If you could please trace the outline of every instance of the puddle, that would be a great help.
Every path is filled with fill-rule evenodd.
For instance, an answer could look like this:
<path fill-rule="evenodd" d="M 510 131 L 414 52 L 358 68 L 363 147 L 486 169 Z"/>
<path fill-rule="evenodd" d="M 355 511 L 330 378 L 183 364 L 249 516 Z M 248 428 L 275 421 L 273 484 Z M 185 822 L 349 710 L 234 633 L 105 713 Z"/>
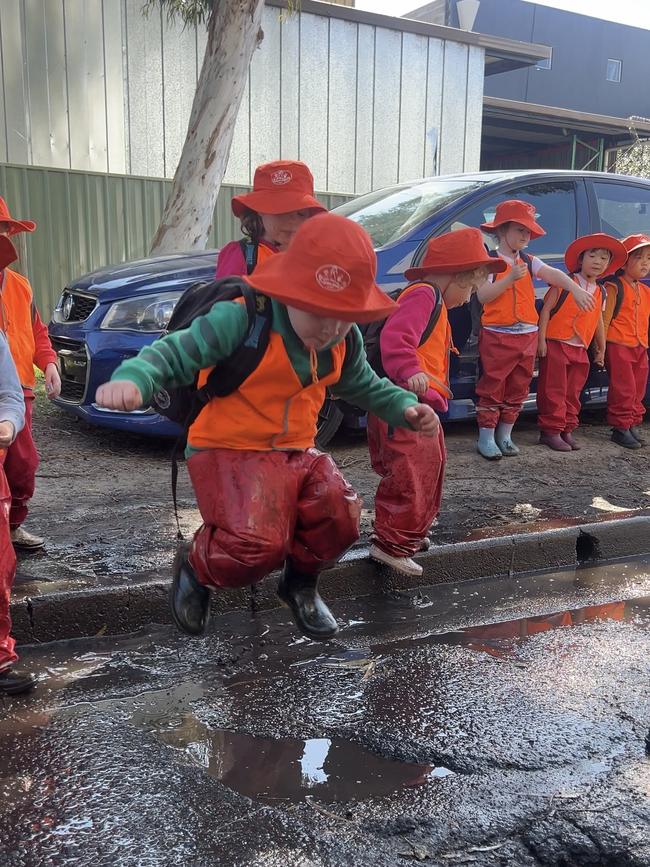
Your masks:
<path fill-rule="evenodd" d="M 421 786 L 453 774 L 448 768 L 386 759 L 366 750 L 356 743 L 338 738 L 322 738 L 304 739 L 258 737 L 234 731 L 211 728 L 197 719 L 191 712 L 174 717 L 148 719 L 140 715 L 133 715 L 131 722 L 150 731 L 163 743 L 181 754 L 183 761 L 200 768 L 235 792 L 255 800 L 271 803 L 279 801 L 299 802 L 311 797 L 324 802 L 343 802 L 390 795 L 400 788 Z"/>

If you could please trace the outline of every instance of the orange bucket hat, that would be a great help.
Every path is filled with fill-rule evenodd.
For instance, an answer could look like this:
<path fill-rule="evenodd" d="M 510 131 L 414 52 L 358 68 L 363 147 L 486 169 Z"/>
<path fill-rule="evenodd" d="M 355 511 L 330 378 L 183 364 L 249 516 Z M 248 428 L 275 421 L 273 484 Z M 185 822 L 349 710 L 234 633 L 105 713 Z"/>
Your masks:
<path fill-rule="evenodd" d="M 545 230 L 537 223 L 535 218 L 536 214 L 534 206 L 527 202 L 519 200 L 508 200 L 498 204 L 496 208 L 495 216 L 492 222 L 481 224 L 481 229 L 490 232 L 494 231 L 497 227 L 509 222 L 515 222 L 525 226 L 531 232 L 531 239 L 539 238 L 546 234 Z"/>
<path fill-rule="evenodd" d="M 9 235 L 14 235 L 24 231 L 29 232 L 33 232 L 36 227 L 36 223 L 30 220 L 18 220 L 12 217 L 9 211 L 8 207 L 4 198 L 0 197 L 0 223 L 6 223 L 10 224 Z"/>
<path fill-rule="evenodd" d="M 479 267 L 486 267 L 490 273 L 500 273 L 506 269 L 506 262 L 500 258 L 491 257 L 486 251 L 480 230 L 474 227 L 452 231 L 430 240 L 424 257 L 420 266 L 405 270 L 405 277 L 410 280 L 418 279 L 430 274 L 450 274 L 472 270 Z"/>
<path fill-rule="evenodd" d="M 0 235 L 0 271 L 12 264 L 18 257 L 17 251 L 12 243 L 7 236 Z"/>
<path fill-rule="evenodd" d="M 570 244 L 565 253 L 565 264 L 569 273 L 575 273 L 580 269 L 579 256 L 587 250 L 601 248 L 608 250 L 611 255 L 610 262 L 605 273 L 610 274 L 623 267 L 628 258 L 628 253 L 623 244 L 613 237 L 604 233 L 596 233 L 578 238 Z"/>
<path fill-rule="evenodd" d="M 650 246 L 650 236 L 643 234 L 635 234 L 626 237 L 621 241 L 628 255 L 641 248 L 646 246 Z"/>
<path fill-rule="evenodd" d="M 254 288 L 286 305 L 317 315 L 349 322 L 364 323 L 382 319 L 389 315 L 397 305 L 376 284 L 376 257 L 369 235 L 356 223 L 339 215 L 325 213 L 317 215 L 303 223 L 294 236 L 287 250 L 264 260 L 246 280 Z"/>
<path fill-rule="evenodd" d="M 234 216 L 241 217 L 247 209 L 260 213 L 280 214 L 303 209 L 328 210 L 314 196 L 314 182 L 311 170 L 301 161 L 276 161 L 256 167 L 254 178 L 253 191 L 244 195 L 233 197 L 231 205 Z"/>

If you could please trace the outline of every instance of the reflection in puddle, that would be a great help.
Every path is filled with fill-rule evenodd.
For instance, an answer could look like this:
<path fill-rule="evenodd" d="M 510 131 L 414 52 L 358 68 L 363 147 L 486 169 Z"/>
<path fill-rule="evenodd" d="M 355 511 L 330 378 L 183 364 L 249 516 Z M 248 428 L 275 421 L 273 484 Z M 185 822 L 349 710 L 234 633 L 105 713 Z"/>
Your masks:
<path fill-rule="evenodd" d="M 271 802 L 279 800 L 298 802 L 311 795 L 325 802 L 342 802 L 376 796 L 387 796 L 399 788 L 423 785 L 454 773 L 446 768 L 423 764 L 402 762 L 386 759 L 367 751 L 356 743 L 337 738 L 294 739 L 257 737 L 235 731 L 212 729 L 200 721 L 191 712 L 180 716 L 154 720 L 133 716 L 131 722 L 152 731 L 161 742 L 183 753 L 184 760 L 201 768 L 232 790 L 252 799 Z"/>

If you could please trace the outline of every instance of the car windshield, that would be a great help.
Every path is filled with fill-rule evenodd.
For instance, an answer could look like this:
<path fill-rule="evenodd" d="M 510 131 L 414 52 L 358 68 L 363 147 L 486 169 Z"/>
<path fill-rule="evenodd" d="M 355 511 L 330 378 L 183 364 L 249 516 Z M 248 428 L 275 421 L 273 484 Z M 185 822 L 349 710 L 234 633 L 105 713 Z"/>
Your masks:
<path fill-rule="evenodd" d="M 433 179 L 409 185 L 401 185 L 380 190 L 359 197 L 337 208 L 335 212 L 358 222 L 371 236 L 375 249 L 396 241 L 430 217 L 434 213 L 467 193 L 480 188 L 486 184 L 488 180 L 454 178 L 456 179 Z"/>

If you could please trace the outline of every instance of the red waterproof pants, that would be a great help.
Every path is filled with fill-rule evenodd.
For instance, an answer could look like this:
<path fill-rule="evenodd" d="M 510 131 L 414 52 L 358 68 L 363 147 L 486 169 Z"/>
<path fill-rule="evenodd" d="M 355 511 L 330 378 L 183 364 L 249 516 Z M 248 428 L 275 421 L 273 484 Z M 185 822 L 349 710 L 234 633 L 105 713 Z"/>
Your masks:
<path fill-rule="evenodd" d="M 39 463 L 39 459 L 32 433 L 32 427 L 34 396 L 32 391 L 25 391 L 25 425 L 7 451 L 4 469 L 11 494 L 10 529 L 18 528 L 26 519 L 28 512 L 28 504 L 34 494 L 36 473 Z"/>
<path fill-rule="evenodd" d="M 372 466 L 381 479 L 375 499 L 375 517 L 373 542 L 387 554 L 397 557 L 410 557 L 418 551 L 440 509 L 446 459 L 446 451 L 442 426 L 437 436 L 427 437 L 403 428 L 390 428 L 385 422 L 370 414 L 368 418 L 368 440 Z"/>
<path fill-rule="evenodd" d="M 631 347 L 609 342 L 606 345 L 605 361 L 609 377 L 609 385 L 607 401 L 607 420 L 613 427 L 625 430 L 642 422 L 645 412 L 643 401 L 647 387 L 649 366 L 647 349 L 641 345 Z"/>
<path fill-rule="evenodd" d="M 540 359 L 540 370 L 537 391 L 538 424 L 541 430 L 554 434 L 572 431 L 579 426 L 580 398 L 581 392 L 589 375 L 590 365 L 588 354 L 584 347 L 572 345 L 550 338 L 547 342 L 547 355 Z"/>
<path fill-rule="evenodd" d="M 520 333 L 503 333 L 481 328 L 479 342 L 479 350 L 482 372 L 476 386 L 477 402 L 477 419 L 479 427 L 488 428 L 495 428 L 500 421 L 511 425 L 516 421 L 529 392 L 533 372 L 538 340 L 538 332 Z"/>
<path fill-rule="evenodd" d="M 188 459 L 188 468 L 204 523 L 195 534 L 190 552 L 190 562 L 200 582 L 211 587 L 239 587 L 253 584 L 291 558 L 293 565 L 303 574 L 316 574 L 332 566 L 359 537 L 361 502 L 329 456 L 314 449 L 303 451 L 249 451 L 225 449 L 208 449 L 196 453 Z"/>
<path fill-rule="evenodd" d="M 12 665 L 18 658 L 14 650 L 15 642 L 11 635 L 11 622 L 9 610 L 11 592 L 15 575 L 16 559 L 13 547 L 10 540 L 9 519 L 11 496 L 2 465 L 6 455 L 6 451 L 0 449 L 0 671 Z"/>

